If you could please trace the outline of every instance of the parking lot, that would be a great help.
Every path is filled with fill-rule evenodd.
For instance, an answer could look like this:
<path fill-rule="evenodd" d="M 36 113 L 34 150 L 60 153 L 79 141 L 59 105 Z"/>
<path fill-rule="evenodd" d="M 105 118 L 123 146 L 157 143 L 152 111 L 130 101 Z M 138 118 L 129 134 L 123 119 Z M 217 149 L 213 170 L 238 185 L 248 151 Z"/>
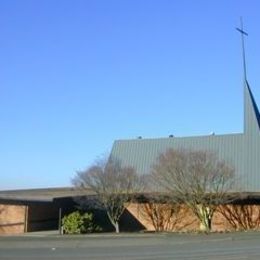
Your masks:
<path fill-rule="evenodd" d="M 0 237 L 0 259 L 63 259 L 89 259 L 93 260 L 98 259 L 194 259 L 209 259 L 213 260 L 216 259 L 220 260 L 225 259 L 260 259 L 260 233 L 255 232 L 239 233 L 217 234 L 212 234 L 208 235 L 202 234 L 122 234 L 118 235 L 112 234 L 73 236 L 60 236 L 52 234 L 39 234 L 23 235 L 14 237 L 8 236 L 4 236 Z"/>

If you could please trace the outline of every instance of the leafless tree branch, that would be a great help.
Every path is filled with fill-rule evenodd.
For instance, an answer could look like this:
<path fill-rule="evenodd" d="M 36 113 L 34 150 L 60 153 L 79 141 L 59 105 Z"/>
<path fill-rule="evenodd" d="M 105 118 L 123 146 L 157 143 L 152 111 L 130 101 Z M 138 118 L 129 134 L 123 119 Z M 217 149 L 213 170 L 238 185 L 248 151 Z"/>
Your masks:
<path fill-rule="evenodd" d="M 234 169 L 223 161 L 218 160 L 215 154 L 205 151 L 179 150 L 171 149 L 160 155 L 156 164 L 154 165 L 152 174 L 154 182 L 160 186 L 162 190 L 169 192 L 173 201 L 185 204 L 190 208 L 199 220 L 201 224 L 201 230 L 210 231 L 211 227 L 211 220 L 218 205 L 226 203 L 230 198 L 228 194 L 234 183 Z"/>
<path fill-rule="evenodd" d="M 73 181 L 74 185 L 79 188 L 84 189 L 92 189 L 96 194 L 98 199 L 94 203 L 106 210 L 109 219 L 115 228 L 117 233 L 119 230 L 119 221 L 125 209 L 133 199 L 133 195 L 141 190 L 143 186 L 142 178 L 137 174 L 133 168 L 129 167 L 122 167 L 120 163 L 115 161 L 107 161 L 103 160 L 96 163 L 90 167 L 86 170 L 81 172 L 77 172 L 77 174 Z"/>

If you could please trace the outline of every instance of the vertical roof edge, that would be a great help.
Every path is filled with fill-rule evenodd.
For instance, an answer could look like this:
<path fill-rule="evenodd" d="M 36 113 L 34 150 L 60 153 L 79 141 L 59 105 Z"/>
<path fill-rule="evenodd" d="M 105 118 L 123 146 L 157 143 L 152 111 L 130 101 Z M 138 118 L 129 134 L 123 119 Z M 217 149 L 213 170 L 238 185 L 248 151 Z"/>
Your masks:
<path fill-rule="evenodd" d="M 258 108 L 248 82 L 249 81 L 245 80 L 244 91 L 244 132 L 247 132 L 248 129 L 252 127 L 252 121 L 253 119 L 256 123 L 258 127 L 258 130 L 260 130 L 260 116 Z M 252 112 L 251 117 L 250 115 L 250 111 Z"/>

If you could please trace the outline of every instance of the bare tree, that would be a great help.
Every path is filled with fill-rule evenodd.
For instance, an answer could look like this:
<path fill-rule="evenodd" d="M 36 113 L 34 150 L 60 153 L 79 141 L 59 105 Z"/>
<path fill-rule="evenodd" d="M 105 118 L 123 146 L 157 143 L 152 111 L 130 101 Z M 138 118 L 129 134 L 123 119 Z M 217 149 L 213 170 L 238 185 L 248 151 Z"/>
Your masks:
<path fill-rule="evenodd" d="M 222 205 L 218 208 L 218 212 L 220 212 L 232 227 L 236 230 L 255 230 L 259 229 L 260 225 L 260 207 L 259 205 L 237 204 L 229 204 L 227 205 Z"/>
<path fill-rule="evenodd" d="M 200 229 L 207 232 L 211 230 L 211 221 L 214 213 L 218 205 L 226 203 L 229 198 L 228 194 L 234 182 L 234 172 L 233 168 L 223 161 L 221 161 L 212 153 L 205 151 L 177 150 L 171 149 L 159 156 L 158 161 L 154 166 L 152 176 L 156 183 L 165 191 L 169 192 L 173 201 L 184 204 L 191 209 L 200 222 Z"/>
<path fill-rule="evenodd" d="M 115 228 L 116 232 L 119 233 L 119 221 L 125 209 L 134 198 L 134 193 L 138 192 L 142 187 L 142 183 L 141 179 L 137 174 L 133 168 L 129 167 L 122 167 L 119 162 L 111 161 L 105 161 L 103 160 L 96 163 L 92 166 L 86 170 L 81 172 L 77 172 L 77 174 L 73 181 L 76 186 L 82 189 L 86 188 L 87 189 L 91 188 L 97 195 L 98 199 L 96 203 L 104 209 L 106 210 L 108 218 L 112 224 Z"/>
<path fill-rule="evenodd" d="M 181 205 L 179 204 L 165 203 L 159 202 L 156 200 L 151 200 L 148 202 L 139 204 L 139 213 L 142 217 L 145 220 L 152 224 L 153 227 L 156 232 L 171 231 L 173 231 L 177 226 L 180 222 L 180 221 L 183 216 L 183 214 L 181 214 Z"/>

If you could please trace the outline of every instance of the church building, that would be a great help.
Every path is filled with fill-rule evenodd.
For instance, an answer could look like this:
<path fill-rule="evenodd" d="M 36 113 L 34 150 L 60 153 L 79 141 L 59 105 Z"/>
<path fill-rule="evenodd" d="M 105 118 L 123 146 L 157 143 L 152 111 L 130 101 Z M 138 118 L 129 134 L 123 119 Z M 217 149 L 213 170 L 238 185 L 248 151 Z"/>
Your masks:
<path fill-rule="evenodd" d="M 260 117 L 258 108 L 247 80 L 244 81 L 244 130 L 242 133 L 218 135 L 212 134 L 204 136 L 184 137 L 175 137 L 147 139 L 140 138 L 129 140 L 118 140 L 114 142 L 111 153 L 111 159 L 120 162 L 122 166 L 133 167 L 139 175 L 149 174 L 157 161 L 160 155 L 170 149 L 183 150 L 181 149 L 204 151 L 216 154 L 219 160 L 223 160 L 234 169 L 237 183 L 232 191 L 236 194 L 239 194 L 242 199 L 231 205 L 221 206 L 219 211 L 214 215 L 212 223 L 212 229 L 216 231 L 232 230 L 236 229 L 259 229 L 260 225 L 260 139 Z M 175 230 L 198 230 L 198 222 L 187 209 L 179 211 L 172 219 L 169 215 L 171 211 L 164 205 L 154 204 L 147 202 L 133 204 L 128 207 L 128 211 L 140 221 L 147 230 L 152 230 L 156 229 L 155 222 L 164 222 L 162 229 L 170 231 Z M 157 214 L 156 221 L 152 218 Z"/>

